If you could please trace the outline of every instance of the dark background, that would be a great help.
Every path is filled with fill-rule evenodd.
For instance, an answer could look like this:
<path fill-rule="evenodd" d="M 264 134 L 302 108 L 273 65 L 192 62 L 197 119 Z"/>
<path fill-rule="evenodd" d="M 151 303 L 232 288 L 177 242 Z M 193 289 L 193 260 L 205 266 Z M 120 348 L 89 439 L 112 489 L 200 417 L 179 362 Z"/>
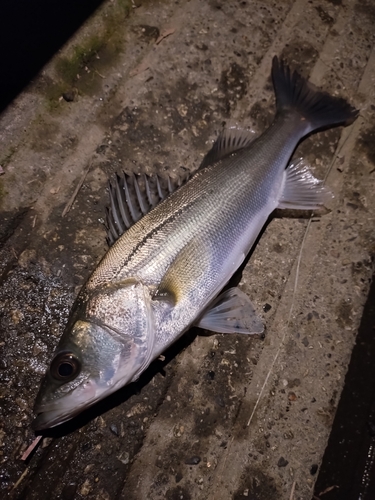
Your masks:
<path fill-rule="evenodd" d="M 1 0 L 0 7 L 0 114 L 37 74 L 48 61 L 64 44 L 90 15 L 96 10 L 103 0 Z"/>

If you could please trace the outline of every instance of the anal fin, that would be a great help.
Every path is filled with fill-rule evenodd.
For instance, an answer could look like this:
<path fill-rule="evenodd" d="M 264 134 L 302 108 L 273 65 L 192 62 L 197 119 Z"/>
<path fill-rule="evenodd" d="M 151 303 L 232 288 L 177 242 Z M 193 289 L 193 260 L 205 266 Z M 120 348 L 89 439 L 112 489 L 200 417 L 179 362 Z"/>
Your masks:
<path fill-rule="evenodd" d="M 290 164 L 284 172 L 284 188 L 277 208 L 286 209 L 292 209 L 313 210 L 323 206 L 328 201 L 333 197 L 332 193 L 323 184 L 323 182 L 315 178 L 312 174 L 309 166 L 307 162 L 300 158 Z"/>

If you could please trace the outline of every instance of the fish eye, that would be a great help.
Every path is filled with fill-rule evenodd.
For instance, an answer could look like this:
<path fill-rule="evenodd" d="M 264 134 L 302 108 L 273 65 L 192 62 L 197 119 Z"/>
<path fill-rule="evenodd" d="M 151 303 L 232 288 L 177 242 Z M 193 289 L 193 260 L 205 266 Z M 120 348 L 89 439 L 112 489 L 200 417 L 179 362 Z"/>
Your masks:
<path fill-rule="evenodd" d="M 63 352 L 55 356 L 51 363 L 50 368 L 50 372 L 53 378 L 62 381 L 67 381 L 76 377 L 80 371 L 81 367 L 81 364 L 77 357 L 72 353 L 68 352 Z"/>

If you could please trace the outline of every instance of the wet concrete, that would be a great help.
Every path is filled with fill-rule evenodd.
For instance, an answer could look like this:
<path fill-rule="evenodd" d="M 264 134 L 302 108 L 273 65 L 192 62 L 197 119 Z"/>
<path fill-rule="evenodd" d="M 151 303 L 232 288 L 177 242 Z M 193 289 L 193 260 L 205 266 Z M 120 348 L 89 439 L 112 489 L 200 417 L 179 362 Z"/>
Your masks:
<path fill-rule="evenodd" d="M 197 1 L 142 2 L 128 17 L 121 2 L 108 2 L 0 118 L 0 164 L 5 173 L 0 177 L 1 240 L 0 244 L 1 452 L 1 491 L 14 498 L 124 498 L 281 499 L 310 499 L 341 392 L 374 267 L 374 159 L 373 155 L 375 59 L 373 25 L 375 13 L 371 3 L 348 1 L 221 2 Z M 50 431 L 26 463 L 19 458 L 35 436 L 30 427 L 33 404 L 42 375 L 61 334 L 74 297 L 107 248 L 102 220 L 107 202 L 106 176 L 120 170 L 185 176 L 196 168 L 223 124 L 239 122 L 260 132 L 272 121 L 274 101 L 269 75 L 273 54 L 280 54 L 323 89 L 348 99 L 362 111 L 354 126 L 317 133 L 301 143 L 296 154 L 304 156 L 336 195 L 326 215 L 311 218 L 279 217 L 269 223 L 243 272 L 240 285 L 261 312 L 266 325 L 266 338 L 260 339 L 226 335 L 202 336 L 193 330 L 166 354 L 166 360 L 155 362 L 136 384 L 125 388 L 66 426 Z M 61 216 L 77 184 L 84 179 L 70 212 Z M 167 30 L 174 32 L 156 44 L 157 38 Z"/>

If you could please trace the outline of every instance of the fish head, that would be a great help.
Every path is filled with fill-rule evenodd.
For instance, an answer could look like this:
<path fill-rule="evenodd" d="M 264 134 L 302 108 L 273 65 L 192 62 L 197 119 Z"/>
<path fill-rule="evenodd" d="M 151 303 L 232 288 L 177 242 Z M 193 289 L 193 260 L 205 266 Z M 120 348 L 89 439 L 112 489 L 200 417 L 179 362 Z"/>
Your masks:
<path fill-rule="evenodd" d="M 147 287 L 135 280 L 127 280 L 114 286 L 108 286 L 92 294 L 85 304 L 83 316 L 81 310 L 79 299 L 74 312 L 60 341 L 42 382 L 36 401 L 34 410 L 37 416 L 32 425 L 36 431 L 56 426 L 72 418 L 85 409 L 138 377 L 151 361 L 155 332 L 150 295 Z"/>

